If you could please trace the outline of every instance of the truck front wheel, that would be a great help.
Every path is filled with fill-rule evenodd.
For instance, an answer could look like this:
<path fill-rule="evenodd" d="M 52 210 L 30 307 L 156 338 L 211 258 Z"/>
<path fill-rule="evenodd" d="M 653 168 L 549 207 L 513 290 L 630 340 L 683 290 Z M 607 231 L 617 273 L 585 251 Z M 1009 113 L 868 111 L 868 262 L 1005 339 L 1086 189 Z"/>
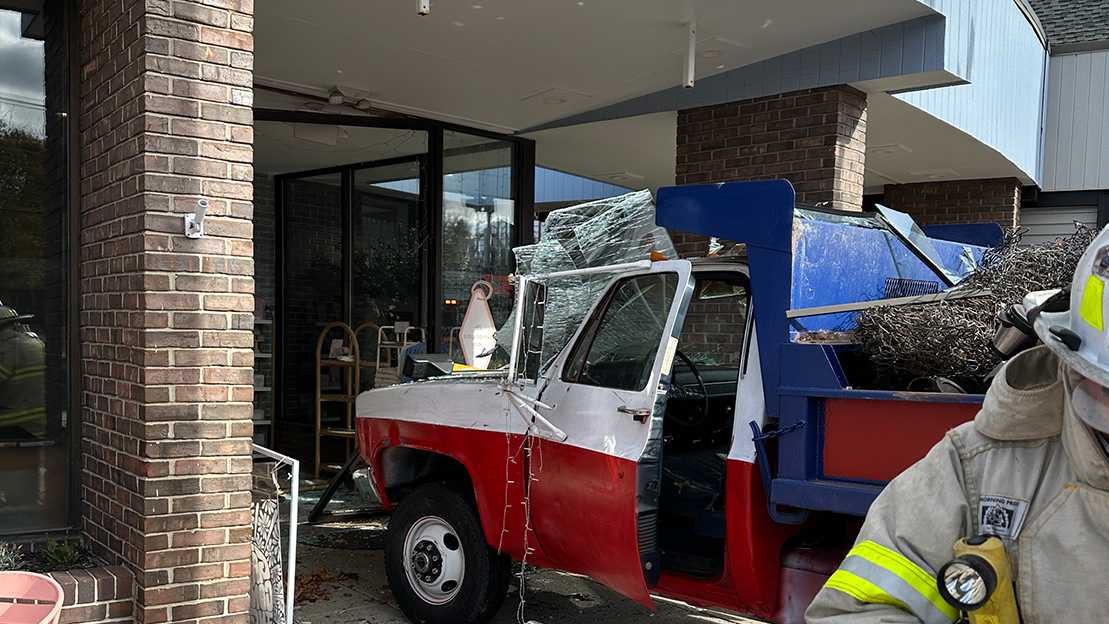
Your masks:
<path fill-rule="evenodd" d="M 479 624 L 494 615 L 507 590 L 509 562 L 487 545 L 477 514 L 468 500 L 455 491 L 441 484 L 422 486 L 403 500 L 390 519 L 386 545 L 386 571 L 392 591 L 401 609 L 412 622 L 419 624 Z"/>

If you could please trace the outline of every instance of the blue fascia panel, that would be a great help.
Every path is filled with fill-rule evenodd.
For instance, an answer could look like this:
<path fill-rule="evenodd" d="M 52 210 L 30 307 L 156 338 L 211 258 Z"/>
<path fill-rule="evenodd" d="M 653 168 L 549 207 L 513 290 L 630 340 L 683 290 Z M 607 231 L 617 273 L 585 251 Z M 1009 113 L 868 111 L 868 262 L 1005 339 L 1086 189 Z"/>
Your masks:
<path fill-rule="evenodd" d="M 850 81 L 889 78 L 920 73 L 920 56 L 926 59 L 945 58 L 944 15 L 933 14 L 874 30 L 866 31 L 808 47 L 701 79 L 693 89 L 677 86 L 525 129 L 521 133 L 641 115 L 731 102 L 804 89 L 834 86 Z M 932 36 L 919 37 L 920 31 Z M 926 64 L 925 71 L 936 70 Z"/>

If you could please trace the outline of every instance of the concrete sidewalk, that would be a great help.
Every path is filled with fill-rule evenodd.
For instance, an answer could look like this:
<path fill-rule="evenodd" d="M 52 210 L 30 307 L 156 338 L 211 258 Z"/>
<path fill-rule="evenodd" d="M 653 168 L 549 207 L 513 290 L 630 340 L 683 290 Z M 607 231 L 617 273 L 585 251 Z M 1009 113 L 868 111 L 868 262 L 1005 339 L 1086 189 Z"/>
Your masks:
<path fill-rule="evenodd" d="M 393 600 L 385 575 L 382 549 L 386 521 L 383 517 L 355 522 L 338 522 L 316 526 L 302 525 L 298 548 L 297 575 L 298 589 L 309 589 L 314 601 L 297 603 L 294 620 L 300 624 L 408 624 Z M 539 570 L 528 575 L 524 621 L 533 620 L 539 623 L 580 624 L 600 622 L 623 623 L 650 621 L 660 624 L 758 624 L 753 620 L 657 599 L 658 611 L 653 614 L 642 607 L 586 579 L 551 571 Z M 519 597 L 514 583 L 506 602 L 492 624 L 515 624 Z"/>

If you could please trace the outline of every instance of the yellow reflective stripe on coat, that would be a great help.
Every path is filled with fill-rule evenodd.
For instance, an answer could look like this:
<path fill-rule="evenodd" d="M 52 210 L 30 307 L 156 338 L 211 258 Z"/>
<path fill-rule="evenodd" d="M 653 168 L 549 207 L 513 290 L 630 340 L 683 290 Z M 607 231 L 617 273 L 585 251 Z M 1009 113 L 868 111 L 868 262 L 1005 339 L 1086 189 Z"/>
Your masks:
<path fill-rule="evenodd" d="M 838 570 L 826 583 L 826 587 L 845 593 L 864 603 L 892 605 L 911 613 L 926 624 L 950 624 L 958 619 L 958 612 L 943 600 L 937 588 L 935 577 L 900 553 L 872 541 L 864 541 L 854 547 Z"/>
<path fill-rule="evenodd" d="M 46 369 L 45 365 L 36 365 L 13 370 L 7 380 L 10 381 L 21 380 L 43 375 Z"/>
<path fill-rule="evenodd" d="M 897 607 L 908 612 L 908 606 L 893 597 L 881 588 L 867 580 L 843 569 L 838 569 L 826 582 L 825 587 L 838 590 L 851 596 L 862 603 L 873 604 L 885 604 Z"/>
<path fill-rule="evenodd" d="M 33 422 L 39 422 L 45 419 L 46 411 L 44 407 L 37 407 L 33 408 L 18 410 L 0 410 L 0 425 L 13 426 Z"/>

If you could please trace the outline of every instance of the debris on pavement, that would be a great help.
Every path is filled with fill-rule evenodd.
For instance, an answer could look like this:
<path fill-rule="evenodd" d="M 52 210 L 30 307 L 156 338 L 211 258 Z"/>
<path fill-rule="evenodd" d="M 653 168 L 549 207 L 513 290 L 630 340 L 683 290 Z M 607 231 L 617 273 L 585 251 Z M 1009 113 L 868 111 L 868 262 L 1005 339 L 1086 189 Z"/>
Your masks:
<path fill-rule="evenodd" d="M 307 575 L 297 579 L 295 600 L 297 604 L 329 599 L 334 588 L 333 586 L 345 581 L 358 579 L 358 573 L 342 572 L 333 574 L 325 568 L 320 568 Z"/>

